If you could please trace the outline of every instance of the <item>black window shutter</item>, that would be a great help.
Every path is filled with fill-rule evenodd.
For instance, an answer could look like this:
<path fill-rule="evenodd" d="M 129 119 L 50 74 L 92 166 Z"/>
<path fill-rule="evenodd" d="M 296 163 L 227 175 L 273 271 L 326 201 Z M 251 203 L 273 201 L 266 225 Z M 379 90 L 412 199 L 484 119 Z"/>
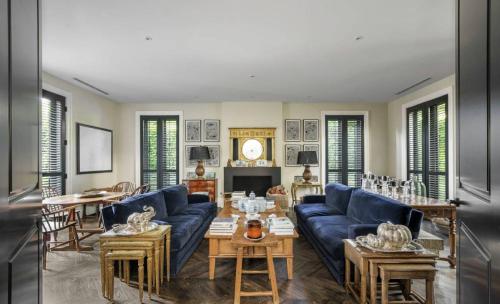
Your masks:
<path fill-rule="evenodd" d="M 364 171 L 364 117 L 347 115 L 341 116 L 326 116 L 326 121 L 325 126 L 326 130 L 326 183 L 334 182 L 341 183 L 352 186 L 359 187 L 361 182 L 361 177 Z"/>
<path fill-rule="evenodd" d="M 178 184 L 179 180 L 179 120 L 178 116 L 141 116 L 141 184 L 150 184 L 151 190 L 157 190 L 172 185 Z"/>
<path fill-rule="evenodd" d="M 407 166 L 408 178 L 417 177 L 419 181 L 423 182 L 427 189 L 427 196 L 438 199 L 444 200 L 448 198 L 448 139 L 447 96 L 443 96 L 438 98 L 411 108 L 407 109 L 407 158 L 408 162 Z"/>
<path fill-rule="evenodd" d="M 42 98 L 40 102 L 40 145 L 41 157 L 40 161 L 41 171 L 41 188 L 52 188 L 59 195 L 65 194 L 66 190 L 66 168 L 65 147 L 66 143 L 65 124 L 65 97 L 43 90 Z"/>

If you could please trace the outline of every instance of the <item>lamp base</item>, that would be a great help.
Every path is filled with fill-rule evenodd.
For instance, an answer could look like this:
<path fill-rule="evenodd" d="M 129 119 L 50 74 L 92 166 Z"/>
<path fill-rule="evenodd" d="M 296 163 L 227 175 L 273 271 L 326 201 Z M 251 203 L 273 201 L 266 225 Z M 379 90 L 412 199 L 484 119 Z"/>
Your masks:
<path fill-rule="evenodd" d="M 203 165 L 203 161 L 199 160 L 196 168 L 195 171 L 196 174 L 199 179 L 203 178 L 204 174 L 205 174 L 205 170 Z"/>
<path fill-rule="evenodd" d="M 312 174 L 310 170 L 310 166 L 309 165 L 305 165 L 305 168 L 302 176 L 305 184 L 307 184 L 311 183 L 310 181 L 312 178 Z"/>

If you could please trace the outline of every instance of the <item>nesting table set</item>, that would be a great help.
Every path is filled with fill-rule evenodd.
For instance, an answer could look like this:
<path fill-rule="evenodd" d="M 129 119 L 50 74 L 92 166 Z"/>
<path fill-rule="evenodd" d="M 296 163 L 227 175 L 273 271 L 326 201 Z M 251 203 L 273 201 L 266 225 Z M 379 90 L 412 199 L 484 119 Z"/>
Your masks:
<path fill-rule="evenodd" d="M 394 279 L 398 279 L 403 280 L 404 284 L 403 289 L 403 295 L 408 302 L 404 301 L 399 301 L 396 303 L 434 303 L 433 297 L 433 286 L 435 274 L 435 264 L 438 257 L 436 254 L 426 251 L 416 253 L 412 252 L 398 252 L 384 253 L 372 251 L 357 244 L 355 240 L 348 239 L 344 240 L 345 256 L 345 289 L 354 296 L 358 303 L 365 304 L 369 298 L 370 304 L 375 304 L 377 296 L 377 280 L 380 275 L 381 282 L 381 294 L 382 304 L 390 303 L 388 299 L 388 290 L 389 280 Z M 411 291 L 411 279 L 424 279 L 426 282 L 426 297 L 424 302 L 421 296 Z M 351 281 L 352 274 L 351 269 L 351 264 L 354 264 L 354 282 Z M 370 286 L 369 297 L 367 287 Z"/>
<path fill-rule="evenodd" d="M 148 295 L 150 299 L 153 285 L 156 287 L 156 294 L 160 295 L 160 287 L 163 282 L 165 273 L 168 281 L 170 280 L 170 238 L 171 226 L 167 225 L 160 225 L 157 229 L 139 234 L 133 235 L 120 235 L 111 230 L 100 235 L 100 244 L 101 285 L 103 296 L 113 302 L 114 262 L 118 260 L 120 277 L 128 284 L 130 280 L 130 261 L 138 261 L 138 273 L 139 297 L 142 302 L 144 275 L 144 261 L 146 258 L 147 268 Z M 123 263 L 123 278 L 122 275 L 122 261 Z"/>

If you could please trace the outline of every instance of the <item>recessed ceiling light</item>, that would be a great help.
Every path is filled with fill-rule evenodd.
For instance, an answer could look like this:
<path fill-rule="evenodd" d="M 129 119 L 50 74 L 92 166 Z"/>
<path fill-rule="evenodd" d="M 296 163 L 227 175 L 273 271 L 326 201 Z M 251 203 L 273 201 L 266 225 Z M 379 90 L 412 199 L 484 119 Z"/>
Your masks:
<path fill-rule="evenodd" d="M 150 41 L 152 40 L 152 36 L 146 35 L 145 38 L 145 40 Z"/>
<path fill-rule="evenodd" d="M 250 78 L 255 78 L 257 76 L 253 75 L 249 75 Z"/>
<path fill-rule="evenodd" d="M 355 39 L 357 41 L 362 40 L 364 37 L 360 35 L 358 36 L 356 36 Z"/>

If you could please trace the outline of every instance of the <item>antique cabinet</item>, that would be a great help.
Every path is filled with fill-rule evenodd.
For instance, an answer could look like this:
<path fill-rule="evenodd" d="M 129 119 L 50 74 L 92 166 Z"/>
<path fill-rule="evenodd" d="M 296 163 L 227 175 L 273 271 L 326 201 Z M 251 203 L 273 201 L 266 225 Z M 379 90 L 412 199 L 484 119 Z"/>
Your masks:
<path fill-rule="evenodd" d="M 217 179 L 184 179 L 182 183 L 186 185 L 188 189 L 188 193 L 191 194 L 197 192 L 208 192 L 209 197 L 211 202 L 216 202 L 217 200 Z"/>

